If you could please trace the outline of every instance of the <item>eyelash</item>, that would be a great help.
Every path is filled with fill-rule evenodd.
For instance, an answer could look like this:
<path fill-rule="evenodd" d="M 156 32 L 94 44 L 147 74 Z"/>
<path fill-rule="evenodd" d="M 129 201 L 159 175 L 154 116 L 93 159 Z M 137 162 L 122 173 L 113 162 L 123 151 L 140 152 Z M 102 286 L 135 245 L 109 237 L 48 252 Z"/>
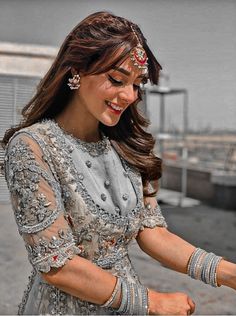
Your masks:
<path fill-rule="evenodd" d="M 119 81 L 115 79 L 110 75 L 108 75 L 108 78 L 111 83 L 115 86 L 122 86 L 123 84 L 123 82 L 121 81 Z M 137 90 L 141 87 L 138 85 L 133 85 L 134 89 Z"/>

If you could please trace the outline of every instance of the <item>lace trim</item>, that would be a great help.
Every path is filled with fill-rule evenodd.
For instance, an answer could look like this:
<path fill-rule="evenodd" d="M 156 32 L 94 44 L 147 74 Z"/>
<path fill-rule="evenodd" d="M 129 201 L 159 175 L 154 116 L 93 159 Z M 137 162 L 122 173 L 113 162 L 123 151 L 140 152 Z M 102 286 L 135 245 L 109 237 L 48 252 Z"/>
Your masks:
<path fill-rule="evenodd" d="M 95 263 L 100 267 L 104 269 L 111 269 L 117 261 L 121 260 L 122 259 L 126 256 L 128 256 L 128 249 L 126 248 L 119 248 L 113 250 L 117 251 L 111 254 L 107 254 L 104 256 L 94 260 L 92 261 Z"/>
<path fill-rule="evenodd" d="M 43 237 L 39 239 L 38 243 L 37 243 L 32 246 L 28 244 L 26 246 L 31 264 L 35 267 L 37 271 L 44 272 L 49 272 L 52 266 L 57 268 L 62 266 L 66 263 L 67 259 L 72 259 L 73 256 L 81 253 L 81 250 L 77 247 L 75 245 L 74 239 L 72 234 L 70 230 L 65 231 L 61 229 L 58 232 L 58 237 L 54 236 L 48 241 L 47 239 Z"/>
<path fill-rule="evenodd" d="M 72 135 L 67 133 L 60 127 L 56 121 L 52 120 L 43 120 L 42 123 L 46 123 L 49 122 L 52 124 L 62 132 L 64 136 L 68 138 L 73 144 L 84 152 L 87 152 L 90 156 L 95 157 L 108 153 L 111 149 L 111 145 L 108 137 L 103 134 L 102 135 L 102 140 L 100 140 L 96 142 L 89 142 L 83 141 L 78 138 L 77 138 Z"/>
<path fill-rule="evenodd" d="M 69 307 L 67 303 L 67 294 L 63 292 L 57 288 L 53 286 L 49 286 L 49 305 L 48 307 L 50 316 L 51 315 L 66 315 L 70 314 L 68 311 Z"/>
<path fill-rule="evenodd" d="M 145 206 L 145 210 L 144 214 L 145 218 L 141 223 L 140 230 L 144 230 L 145 227 L 152 228 L 156 227 L 157 226 L 162 227 L 166 227 L 168 226 L 163 215 L 162 214 L 160 206 L 158 204 L 153 208 L 151 208 L 150 204 L 149 204 Z"/>
<path fill-rule="evenodd" d="M 23 315 L 24 313 L 25 308 L 29 295 L 30 292 L 33 284 L 34 282 L 35 277 L 37 273 L 35 269 L 33 269 L 29 277 L 29 281 L 27 287 L 24 292 L 21 303 L 18 306 L 18 313 L 16 314 L 20 315 Z"/>

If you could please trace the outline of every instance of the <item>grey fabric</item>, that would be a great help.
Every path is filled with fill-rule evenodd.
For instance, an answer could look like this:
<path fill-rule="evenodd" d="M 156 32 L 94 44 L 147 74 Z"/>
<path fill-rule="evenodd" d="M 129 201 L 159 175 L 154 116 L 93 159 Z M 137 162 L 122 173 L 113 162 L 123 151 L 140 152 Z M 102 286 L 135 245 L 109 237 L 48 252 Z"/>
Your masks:
<path fill-rule="evenodd" d="M 33 125 L 16 133 L 10 141 L 6 150 L 5 163 L 5 173 L 12 200 L 12 204 L 19 231 L 23 238 L 29 255 L 29 260 L 34 268 L 19 308 L 19 314 L 72 314 L 76 315 L 95 314 L 114 314 L 115 311 L 82 301 L 44 282 L 41 276 L 41 272 L 47 272 L 53 267 L 61 267 L 74 257 L 78 255 L 89 260 L 98 266 L 113 274 L 127 279 L 131 282 L 140 282 L 130 262 L 127 249 L 129 244 L 144 227 L 167 227 L 159 206 L 153 208 L 145 207 L 143 202 L 142 183 L 140 174 L 129 166 L 116 152 L 106 137 L 102 141 L 95 143 L 84 143 L 66 134 L 54 121 L 48 120 Z M 109 185 L 104 185 L 105 180 L 109 180 Z"/>

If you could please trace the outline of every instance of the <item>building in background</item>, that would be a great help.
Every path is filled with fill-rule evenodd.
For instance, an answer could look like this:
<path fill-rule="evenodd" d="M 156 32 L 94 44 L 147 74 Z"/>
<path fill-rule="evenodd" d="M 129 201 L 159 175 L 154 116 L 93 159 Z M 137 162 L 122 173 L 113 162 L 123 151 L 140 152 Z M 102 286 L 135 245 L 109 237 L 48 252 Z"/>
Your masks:
<path fill-rule="evenodd" d="M 31 98 L 41 77 L 44 75 L 50 66 L 56 54 L 57 49 L 50 47 L 33 45 L 6 43 L 0 42 L 0 139 L 2 138 L 7 128 L 18 123 L 21 118 L 21 110 Z M 0 172 L 0 202 L 7 201 L 9 200 L 8 192 L 3 174 Z M 4 151 L 0 146 L 0 161 L 3 162 Z"/>
<path fill-rule="evenodd" d="M 221 1 L 217 0 L 193 1 L 179 0 L 148 0 L 148 9 L 146 1 L 130 0 L 123 1 L 111 0 L 49 0 L 39 1 L 17 0 L 0 0 L 0 138 L 10 125 L 16 124 L 20 117 L 20 111 L 34 93 L 37 84 L 50 65 L 57 51 L 63 40 L 70 30 L 87 15 L 96 11 L 107 10 L 136 22 L 141 28 L 159 62 L 162 64 L 164 73 L 168 75 L 168 84 L 170 88 L 185 88 L 189 94 L 188 131 L 196 133 L 218 131 L 231 133 L 230 137 L 215 139 L 212 146 L 212 138 L 203 139 L 189 138 L 189 164 L 193 170 L 206 168 L 209 172 L 207 176 L 207 182 L 211 185 L 211 170 L 217 169 L 223 172 L 227 171 L 235 173 L 236 123 L 236 92 L 235 88 L 236 78 L 236 60 L 235 56 L 236 46 L 236 1 L 232 0 Z M 180 99 L 167 97 L 165 105 L 166 115 L 165 125 L 167 133 L 179 133 L 182 125 L 182 103 Z M 181 165 L 181 154 L 182 142 L 179 146 L 175 140 L 166 144 L 164 156 L 167 165 Z M 156 136 L 160 132 L 159 115 L 159 100 L 155 97 L 150 97 L 147 111 L 151 121 L 150 129 Z M 169 174 L 166 169 L 166 183 L 176 184 L 172 189 L 179 189 L 179 176 L 173 176 L 173 169 Z M 0 176 L 0 201 L 6 199 L 7 193 L 6 187 L 2 176 Z M 196 173 L 187 187 L 196 191 Z M 230 189 L 235 197 L 235 180 L 231 180 Z M 0 161 L 4 152 L 0 151 Z M 213 192 L 210 185 L 209 192 Z M 220 201 L 224 200 L 219 195 Z"/>

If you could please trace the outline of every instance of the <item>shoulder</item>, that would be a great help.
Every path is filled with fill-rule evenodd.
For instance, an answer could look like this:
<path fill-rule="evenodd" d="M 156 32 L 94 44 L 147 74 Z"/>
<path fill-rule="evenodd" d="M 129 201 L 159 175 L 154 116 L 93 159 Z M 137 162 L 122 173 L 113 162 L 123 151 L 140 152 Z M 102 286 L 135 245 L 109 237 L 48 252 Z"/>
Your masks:
<path fill-rule="evenodd" d="M 51 126 L 52 124 L 50 120 L 45 120 L 33 124 L 27 127 L 21 129 L 15 133 L 14 134 L 10 139 L 6 147 L 6 154 L 15 146 L 23 143 L 30 147 L 41 149 L 43 150 L 42 146 L 43 147 L 49 143 L 52 138 L 52 130 Z M 49 133 L 51 137 L 48 137 Z"/>
<path fill-rule="evenodd" d="M 48 143 L 51 138 L 47 136 L 50 131 L 50 124 L 46 121 L 42 121 L 25 128 L 23 128 L 15 133 L 11 138 L 8 143 L 5 150 L 4 166 L 4 170 L 6 181 L 9 174 L 11 173 L 12 175 L 16 172 L 22 172 L 23 170 L 27 170 L 31 172 L 38 172 L 40 169 L 49 171 L 53 169 L 50 161 L 51 154 L 49 149 L 50 147 Z"/>
<path fill-rule="evenodd" d="M 41 161 L 45 155 L 46 148 L 48 147 L 47 144 L 49 138 L 45 137 L 50 129 L 50 125 L 48 121 L 43 121 L 34 124 L 25 128 L 23 128 L 16 132 L 10 139 L 5 149 L 5 165 L 10 162 L 24 162 L 26 163 L 33 160 Z"/>

